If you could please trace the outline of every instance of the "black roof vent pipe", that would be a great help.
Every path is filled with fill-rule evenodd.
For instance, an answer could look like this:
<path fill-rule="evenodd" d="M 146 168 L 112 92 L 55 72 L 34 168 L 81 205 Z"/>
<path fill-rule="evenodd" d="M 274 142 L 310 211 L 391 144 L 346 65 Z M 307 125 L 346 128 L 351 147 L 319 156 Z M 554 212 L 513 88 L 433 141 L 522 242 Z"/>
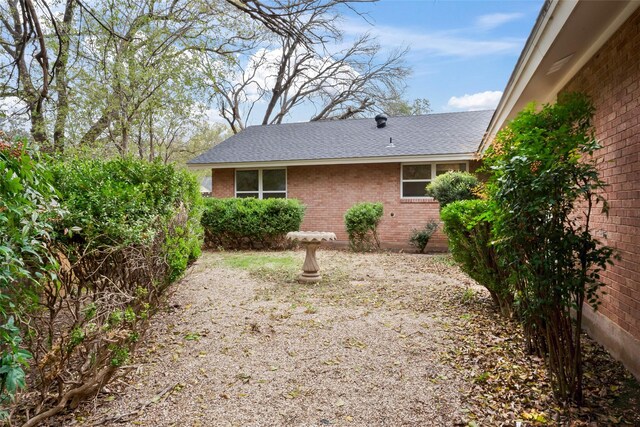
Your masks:
<path fill-rule="evenodd" d="M 375 118 L 377 128 L 383 128 L 386 126 L 387 118 L 386 116 L 382 114 L 378 114 Z"/>

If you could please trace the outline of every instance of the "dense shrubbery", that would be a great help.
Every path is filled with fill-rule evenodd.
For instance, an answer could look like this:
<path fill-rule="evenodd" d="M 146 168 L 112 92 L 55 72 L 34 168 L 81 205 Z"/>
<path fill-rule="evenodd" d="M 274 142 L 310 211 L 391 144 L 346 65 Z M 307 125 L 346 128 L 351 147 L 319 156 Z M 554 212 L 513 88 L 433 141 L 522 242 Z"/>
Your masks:
<path fill-rule="evenodd" d="M 305 207 L 296 199 L 267 199 L 261 200 L 253 198 L 233 199 L 205 199 L 205 207 L 202 219 L 202 223 L 205 233 L 205 242 L 209 247 L 230 249 L 251 248 L 281 248 L 287 244 L 285 237 L 287 232 L 299 230 L 304 215 Z"/>
<path fill-rule="evenodd" d="M 345 215 L 345 226 L 348 234 L 350 247 L 352 250 L 362 252 L 380 249 L 380 243 L 377 232 L 377 227 L 383 215 L 383 207 L 382 203 L 373 203 L 366 202 L 356 204 L 349 209 Z"/>
<path fill-rule="evenodd" d="M 57 262 L 51 249 L 53 222 L 59 219 L 62 211 L 56 207 L 55 191 L 50 183 L 50 176 L 32 151 L 28 149 L 21 142 L 9 143 L 0 133 L 0 352 L 0 404 L 5 405 L 13 399 L 17 391 L 25 385 L 25 369 L 33 355 L 24 349 L 23 337 L 28 328 L 29 319 L 38 308 L 37 304 L 43 284 L 53 282 L 56 276 Z"/>
<path fill-rule="evenodd" d="M 421 229 L 416 229 L 412 230 L 412 233 L 408 242 L 417 249 L 419 253 L 423 253 L 425 251 L 426 247 L 432 236 L 436 231 L 438 227 L 438 223 L 434 221 L 430 221 Z"/>
<path fill-rule="evenodd" d="M 512 316 L 514 296 L 508 281 L 509 272 L 501 265 L 501 261 L 492 242 L 492 225 L 489 221 L 487 213 L 489 208 L 487 200 L 462 200 L 451 203 L 442 209 L 441 217 L 445 225 L 444 229 L 449 239 L 449 248 L 455 261 L 459 263 L 463 271 L 480 284 L 487 288 L 494 302 L 504 316 L 508 317 Z"/>
<path fill-rule="evenodd" d="M 597 205 L 606 213 L 607 204 L 600 194 L 605 184 L 600 178 L 592 154 L 600 147 L 594 137 L 591 122 L 593 107 L 585 96 L 578 94 L 560 95 L 555 105 L 546 105 L 539 109 L 529 106 L 498 134 L 485 159 L 486 169 L 491 173 L 487 187 L 488 202 L 472 201 L 454 203 L 441 210 L 453 254 L 465 271 L 490 290 L 495 298 L 506 298 L 505 303 L 513 306 L 523 326 L 528 350 L 544 355 L 555 394 L 561 400 L 582 401 L 582 362 L 581 335 L 583 303 L 598 306 L 597 291 L 602 284 L 599 274 L 611 261 L 613 251 L 593 237 L 589 224 Z"/>
<path fill-rule="evenodd" d="M 477 177 L 471 173 L 465 172 L 451 171 L 438 176 L 426 187 L 427 195 L 433 197 L 440 203 L 440 207 L 443 208 L 450 203 L 461 200 L 477 199 L 477 196 L 474 191 L 479 186 L 479 181 Z"/>
<path fill-rule="evenodd" d="M 579 94 L 563 94 L 555 105 L 546 105 L 538 110 L 533 105 L 524 110 L 498 135 L 485 161 L 493 172 L 487 188 L 495 206 L 494 232 L 498 247 L 512 271 L 511 279 L 519 305 L 519 312 L 529 344 L 536 351 L 544 355 L 556 396 L 562 400 L 582 401 L 582 365 L 581 336 L 583 301 L 597 307 L 597 291 L 602 284 L 599 275 L 613 257 L 612 249 L 601 244 L 592 234 L 590 221 L 599 203 L 603 212 L 607 212 L 607 204 L 600 194 L 605 185 L 599 176 L 592 153 L 600 147 L 595 139 L 591 121 L 594 109 L 587 97 Z"/>
<path fill-rule="evenodd" d="M 27 387 L 36 391 L 15 406 L 14 416 L 19 417 L 28 412 L 31 418 L 25 425 L 36 425 L 46 418 L 98 392 L 127 361 L 166 287 L 184 272 L 188 262 L 199 255 L 201 240 L 201 200 L 197 183 L 192 177 L 169 166 L 130 160 L 97 161 L 87 160 L 52 162 L 48 171 L 24 149 L 18 158 L 3 148 L 3 159 L 12 156 L 22 182 L 20 188 L 9 173 L 2 179 L 2 204 L 14 204 L 13 209 L 0 211 L 13 215 L 20 212 L 21 234 L 17 233 L 18 217 L 2 222 L 2 247 L 13 247 L 14 256 L 7 265 L 21 273 L 3 271 L 2 288 L 3 317 L 16 316 L 19 332 L 6 323 L 3 332 L 22 335 L 22 344 L 33 358 L 27 377 Z M 35 249 L 22 257 L 14 250 L 28 241 Z M 3 352 L 20 341 L 9 342 L 1 332 Z M 58 202 L 52 197 L 51 181 L 58 188 Z M 2 358 L 2 370 L 7 373 L 7 358 Z"/>

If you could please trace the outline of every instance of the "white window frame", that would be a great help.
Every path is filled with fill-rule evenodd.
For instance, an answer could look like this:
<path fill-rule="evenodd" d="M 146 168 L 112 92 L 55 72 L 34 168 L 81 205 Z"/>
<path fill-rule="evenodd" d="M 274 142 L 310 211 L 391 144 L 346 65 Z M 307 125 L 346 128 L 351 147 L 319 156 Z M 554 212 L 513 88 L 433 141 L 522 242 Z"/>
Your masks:
<path fill-rule="evenodd" d="M 285 199 L 288 198 L 288 172 L 287 168 L 277 167 L 271 168 L 248 168 L 236 169 L 234 172 L 234 193 L 236 198 L 238 198 L 238 194 L 247 194 L 258 193 L 258 198 L 263 199 L 264 193 L 270 194 L 274 194 L 276 193 L 280 194 L 284 193 Z M 263 191 L 263 170 L 285 170 L 285 191 Z M 238 171 L 258 171 L 258 191 L 237 191 L 237 175 Z"/>
<path fill-rule="evenodd" d="M 433 181 L 436 177 L 436 165 L 441 164 L 465 164 L 465 171 L 468 172 L 469 170 L 469 161 L 450 160 L 452 161 L 425 162 L 421 162 L 401 163 L 400 174 L 400 191 L 401 199 L 413 199 L 432 200 L 434 197 L 426 196 L 411 196 L 405 197 L 403 193 L 403 186 L 404 182 L 427 182 L 427 184 Z M 431 178 L 427 180 L 428 179 L 403 179 L 404 173 L 403 173 L 405 165 L 431 165 Z"/>

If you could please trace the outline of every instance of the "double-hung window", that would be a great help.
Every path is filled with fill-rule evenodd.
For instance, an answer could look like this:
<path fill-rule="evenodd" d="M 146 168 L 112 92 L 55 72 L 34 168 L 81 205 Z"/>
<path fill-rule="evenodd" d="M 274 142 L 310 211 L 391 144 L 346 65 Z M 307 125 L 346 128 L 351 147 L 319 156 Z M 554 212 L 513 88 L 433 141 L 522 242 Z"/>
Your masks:
<path fill-rule="evenodd" d="M 450 171 L 467 171 L 467 163 L 422 163 L 420 164 L 403 164 L 401 170 L 401 198 L 423 198 L 427 197 L 425 188 L 435 177 Z"/>
<path fill-rule="evenodd" d="M 286 198 L 287 194 L 286 169 L 252 169 L 250 170 L 236 170 L 235 177 L 235 193 L 238 198 L 254 197 L 259 199 L 278 198 Z"/>

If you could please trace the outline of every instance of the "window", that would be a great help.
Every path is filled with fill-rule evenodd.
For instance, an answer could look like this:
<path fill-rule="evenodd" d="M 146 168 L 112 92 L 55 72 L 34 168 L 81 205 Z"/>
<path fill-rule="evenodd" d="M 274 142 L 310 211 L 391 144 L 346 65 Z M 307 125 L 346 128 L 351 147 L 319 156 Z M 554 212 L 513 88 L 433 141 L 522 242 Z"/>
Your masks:
<path fill-rule="evenodd" d="M 425 187 L 437 176 L 450 171 L 467 171 L 467 163 L 425 163 L 423 164 L 403 164 L 401 168 L 401 198 L 422 198 L 427 197 Z"/>
<path fill-rule="evenodd" d="M 256 169 L 252 170 L 236 170 L 236 177 L 235 181 L 236 189 L 236 197 L 240 198 L 253 197 L 261 199 L 276 198 L 286 198 L 286 169 Z"/>

